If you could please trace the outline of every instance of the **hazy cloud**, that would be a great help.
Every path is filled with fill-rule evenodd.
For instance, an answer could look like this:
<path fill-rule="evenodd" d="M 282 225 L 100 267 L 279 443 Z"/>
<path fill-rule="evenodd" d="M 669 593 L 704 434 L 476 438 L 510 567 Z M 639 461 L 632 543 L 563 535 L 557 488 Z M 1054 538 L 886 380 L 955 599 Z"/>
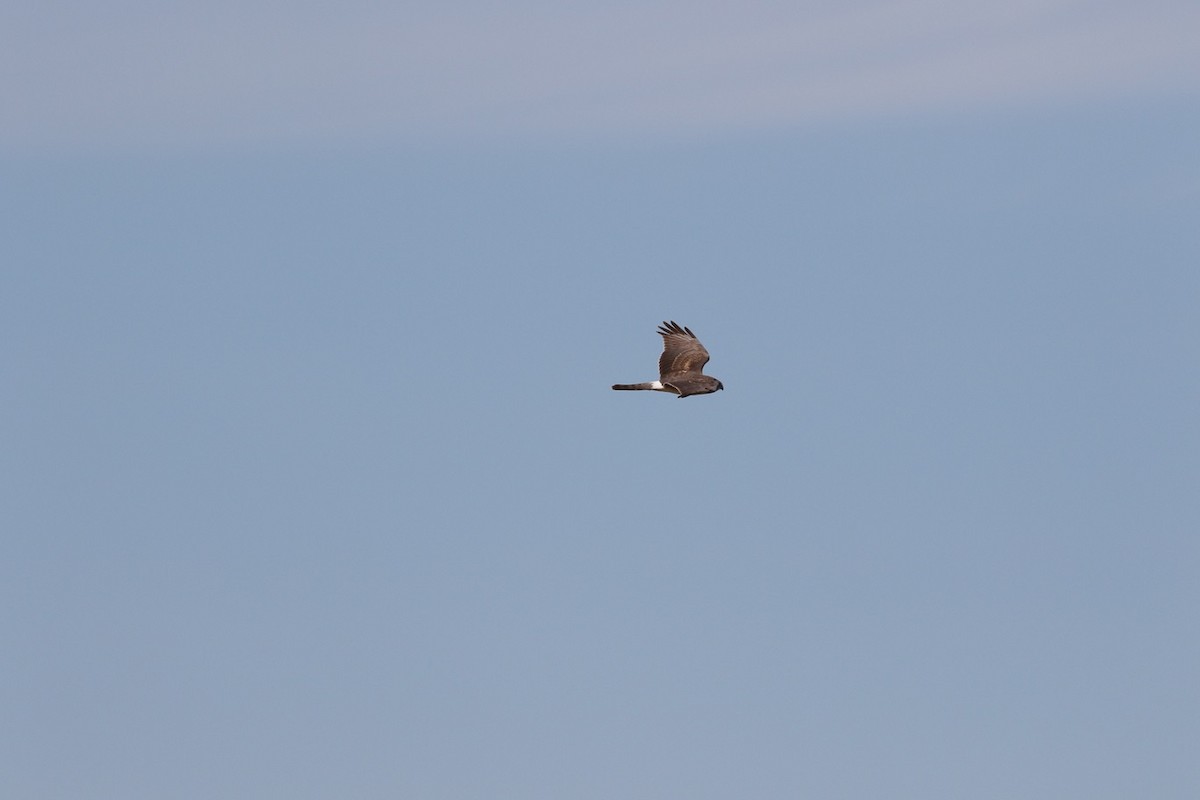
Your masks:
<path fill-rule="evenodd" d="M 800 125 L 840 117 L 1200 90 L 1200 6 L 1184 2 L 1125 3 L 1052 0 L 975 3 L 928 0 L 774 5 L 664 1 L 585 8 L 529 3 L 382 6 L 366 2 L 331 5 L 117 3 L 114 7 L 53 3 L 0 10 L 0 141 L 5 147 L 290 142 L 558 135 L 616 136 Z"/>

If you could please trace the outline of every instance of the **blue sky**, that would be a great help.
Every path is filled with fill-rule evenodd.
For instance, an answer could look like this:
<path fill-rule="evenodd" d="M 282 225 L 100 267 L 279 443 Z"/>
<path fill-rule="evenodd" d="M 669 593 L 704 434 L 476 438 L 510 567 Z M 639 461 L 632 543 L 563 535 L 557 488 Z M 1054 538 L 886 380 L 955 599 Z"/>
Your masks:
<path fill-rule="evenodd" d="M 1200 789 L 1200 639 L 1200 492 L 1200 224 L 1200 14 L 1186 3 L 944 3 L 626 4 L 576 11 L 549 4 L 211 4 L 11 5 L 0 11 L 0 179 L 3 495 L 3 795 L 12 797 L 841 798 L 1193 798 Z M 654 377 L 660 320 L 676 319 L 701 335 L 726 392 L 686 400 L 607 387 Z"/>

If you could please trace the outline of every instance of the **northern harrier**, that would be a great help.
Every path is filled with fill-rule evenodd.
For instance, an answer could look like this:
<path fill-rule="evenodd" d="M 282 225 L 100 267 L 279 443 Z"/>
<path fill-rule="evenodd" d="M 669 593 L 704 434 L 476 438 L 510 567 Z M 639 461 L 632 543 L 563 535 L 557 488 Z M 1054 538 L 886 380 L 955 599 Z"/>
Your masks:
<path fill-rule="evenodd" d="M 687 396 L 712 393 L 724 388 L 722 383 L 714 377 L 702 374 L 703 367 L 709 360 L 709 353 L 690 330 L 673 321 L 665 322 L 657 329 L 664 340 L 664 350 L 659 360 L 660 380 L 633 384 L 616 384 L 611 387 L 615 390 L 653 390 L 673 393 L 682 398 Z"/>

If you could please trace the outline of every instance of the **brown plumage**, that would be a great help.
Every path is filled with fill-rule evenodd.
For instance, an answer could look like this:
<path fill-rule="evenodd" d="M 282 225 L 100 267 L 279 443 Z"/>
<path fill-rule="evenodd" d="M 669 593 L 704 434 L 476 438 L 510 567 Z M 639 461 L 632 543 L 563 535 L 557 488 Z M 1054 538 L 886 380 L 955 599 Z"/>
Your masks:
<path fill-rule="evenodd" d="M 725 388 L 719 379 L 703 374 L 703 368 L 709 360 L 709 353 L 690 329 L 670 320 L 659 326 L 658 332 L 664 339 L 664 349 L 659 361 L 660 380 L 635 384 L 618 384 L 611 386 L 615 390 L 650 390 L 674 393 L 681 398 L 693 395 L 712 393 Z"/>

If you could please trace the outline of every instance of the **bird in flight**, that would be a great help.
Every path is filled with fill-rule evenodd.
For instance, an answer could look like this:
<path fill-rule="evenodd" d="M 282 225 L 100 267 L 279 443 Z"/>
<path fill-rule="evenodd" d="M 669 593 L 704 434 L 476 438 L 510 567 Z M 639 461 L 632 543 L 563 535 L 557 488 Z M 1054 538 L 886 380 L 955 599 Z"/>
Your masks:
<path fill-rule="evenodd" d="M 660 380 L 633 384 L 616 384 L 611 387 L 615 390 L 651 390 L 674 393 L 682 398 L 694 395 L 713 393 L 724 388 L 720 380 L 702 373 L 703 367 L 709 360 L 709 353 L 691 330 L 673 321 L 664 323 L 657 329 L 664 341 L 664 349 L 659 361 Z"/>

